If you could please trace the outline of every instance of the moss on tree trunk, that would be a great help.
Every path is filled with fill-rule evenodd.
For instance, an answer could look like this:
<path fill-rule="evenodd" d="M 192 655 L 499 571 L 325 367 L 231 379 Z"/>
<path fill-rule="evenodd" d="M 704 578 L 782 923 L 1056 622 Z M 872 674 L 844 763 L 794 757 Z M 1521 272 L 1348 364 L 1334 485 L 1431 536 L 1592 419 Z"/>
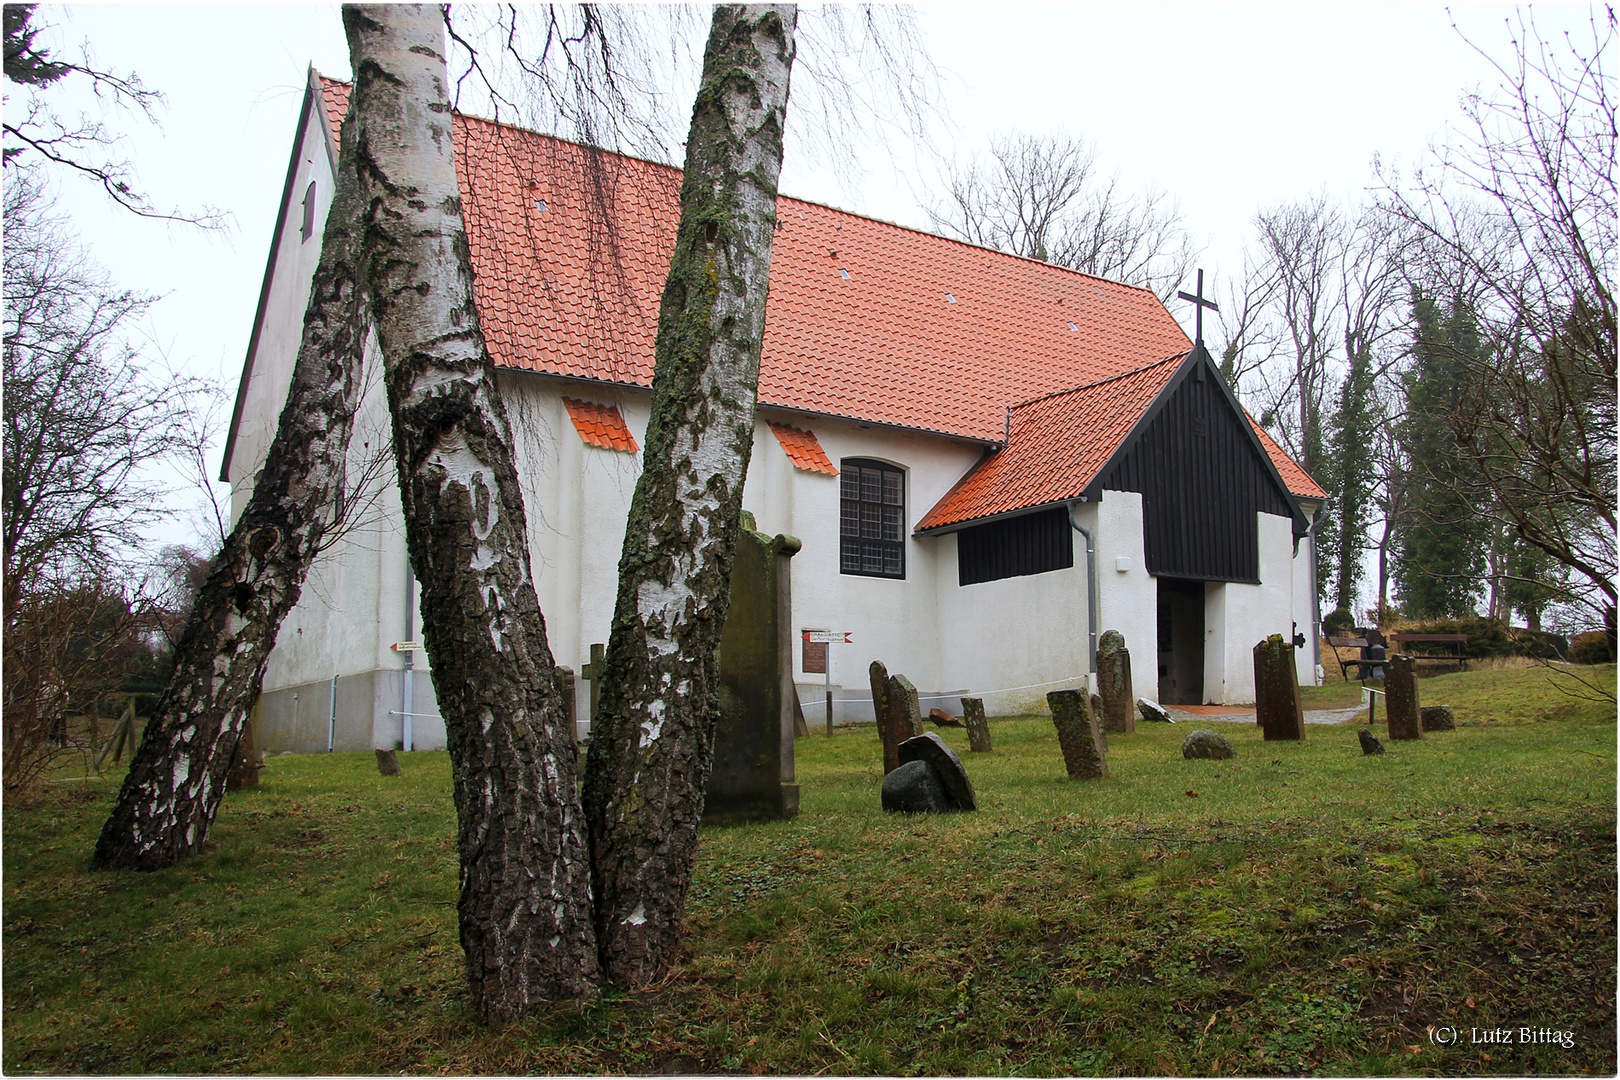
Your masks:
<path fill-rule="evenodd" d="M 661 977 L 677 943 L 711 755 L 718 677 L 715 650 L 725 621 L 742 494 L 751 449 L 782 139 L 796 22 L 794 7 L 716 6 L 691 125 L 681 196 L 682 213 L 659 316 L 652 408 L 640 477 L 629 513 L 602 694 L 593 725 L 585 792 L 593 851 L 598 935 L 604 972 L 615 981 L 635 985 Z"/>

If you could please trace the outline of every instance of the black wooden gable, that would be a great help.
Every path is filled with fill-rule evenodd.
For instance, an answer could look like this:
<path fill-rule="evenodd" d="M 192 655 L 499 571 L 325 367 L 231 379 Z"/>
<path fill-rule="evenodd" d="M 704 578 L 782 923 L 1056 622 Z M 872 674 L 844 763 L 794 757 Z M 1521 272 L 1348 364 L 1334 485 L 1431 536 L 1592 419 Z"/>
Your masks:
<path fill-rule="evenodd" d="M 1254 583 L 1259 581 L 1257 512 L 1292 518 L 1295 538 L 1305 535 L 1307 522 L 1205 350 L 1197 346 L 1088 487 L 1084 495 L 1095 500 L 1104 489 L 1142 493 L 1146 569 L 1154 575 L 1207 580 Z"/>

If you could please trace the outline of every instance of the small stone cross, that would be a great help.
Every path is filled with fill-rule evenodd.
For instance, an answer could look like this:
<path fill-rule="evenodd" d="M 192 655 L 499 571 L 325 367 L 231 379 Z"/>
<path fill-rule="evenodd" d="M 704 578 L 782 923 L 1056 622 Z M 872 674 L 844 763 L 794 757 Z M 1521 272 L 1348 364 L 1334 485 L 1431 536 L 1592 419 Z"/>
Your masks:
<path fill-rule="evenodd" d="M 1200 267 L 1197 272 L 1197 281 L 1194 294 L 1190 294 L 1184 291 L 1178 291 L 1178 297 L 1195 303 L 1195 345 L 1203 346 L 1202 327 L 1202 311 L 1207 308 L 1213 311 L 1218 311 L 1218 307 L 1214 302 L 1203 297 L 1202 292 L 1204 272 Z"/>

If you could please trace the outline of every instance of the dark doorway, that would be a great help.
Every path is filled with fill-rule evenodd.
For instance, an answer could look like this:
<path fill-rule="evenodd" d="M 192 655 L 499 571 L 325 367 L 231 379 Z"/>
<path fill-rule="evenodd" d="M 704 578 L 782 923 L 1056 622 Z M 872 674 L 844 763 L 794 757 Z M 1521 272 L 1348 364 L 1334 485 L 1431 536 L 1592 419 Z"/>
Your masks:
<path fill-rule="evenodd" d="M 1161 577 L 1157 581 L 1158 671 L 1159 701 L 1168 705 L 1195 705 L 1203 702 L 1205 636 L 1205 583 L 1200 581 Z"/>

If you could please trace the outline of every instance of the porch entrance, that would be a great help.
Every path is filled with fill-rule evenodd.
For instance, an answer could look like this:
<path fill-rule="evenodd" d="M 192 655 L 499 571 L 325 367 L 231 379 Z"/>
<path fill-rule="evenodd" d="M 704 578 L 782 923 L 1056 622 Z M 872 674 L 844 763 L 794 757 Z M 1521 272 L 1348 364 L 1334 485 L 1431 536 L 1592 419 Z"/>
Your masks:
<path fill-rule="evenodd" d="M 1196 705 L 1203 704 L 1205 648 L 1205 583 L 1200 581 L 1159 576 L 1157 580 L 1157 633 L 1159 702 L 1168 705 Z"/>

